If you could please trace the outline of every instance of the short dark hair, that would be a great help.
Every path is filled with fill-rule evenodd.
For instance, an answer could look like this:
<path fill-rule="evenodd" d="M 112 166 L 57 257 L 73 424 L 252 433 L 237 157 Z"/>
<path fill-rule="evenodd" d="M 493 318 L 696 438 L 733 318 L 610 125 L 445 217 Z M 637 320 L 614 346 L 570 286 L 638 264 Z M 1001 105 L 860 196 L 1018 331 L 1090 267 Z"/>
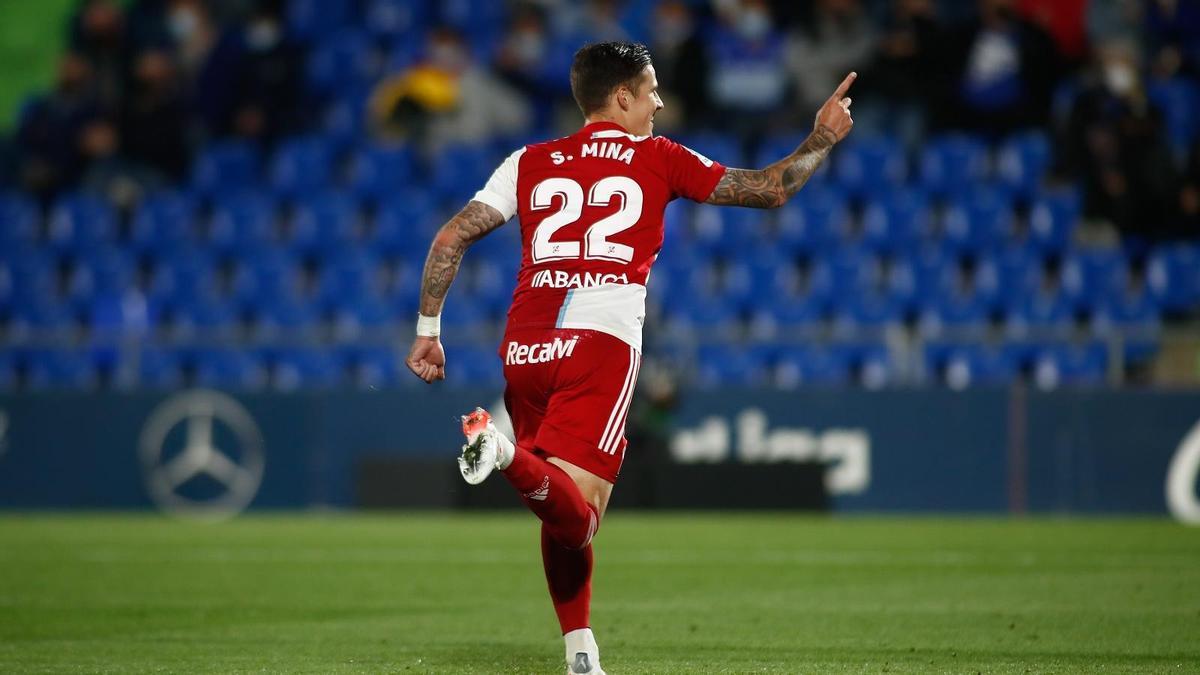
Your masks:
<path fill-rule="evenodd" d="M 649 50 L 644 44 L 627 42 L 605 42 L 585 45 L 575 53 L 570 73 L 570 82 L 573 95 L 582 112 L 586 116 L 604 107 L 610 94 L 618 87 L 626 85 L 633 89 L 646 66 L 651 64 L 651 56 Z"/>

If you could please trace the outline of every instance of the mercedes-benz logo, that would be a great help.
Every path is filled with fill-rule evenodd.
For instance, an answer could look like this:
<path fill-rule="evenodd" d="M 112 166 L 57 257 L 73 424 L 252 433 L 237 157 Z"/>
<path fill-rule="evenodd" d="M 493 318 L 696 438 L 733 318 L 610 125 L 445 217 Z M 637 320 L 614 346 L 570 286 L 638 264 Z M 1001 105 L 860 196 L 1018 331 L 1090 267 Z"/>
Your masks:
<path fill-rule="evenodd" d="M 145 480 L 150 496 L 161 509 L 174 515 L 205 520 L 219 520 L 233 517 L 247 507 L 256 495 L 262 479 L 265 461 L 261 432 L 247 410 L 233 398 L 218 392 L 207 390 L 194 390 L 175 395 L 158 406 L 150 415 L 141 434 L 139 450 Z M 182 433 L 172 433 L 182 425 Z"/>

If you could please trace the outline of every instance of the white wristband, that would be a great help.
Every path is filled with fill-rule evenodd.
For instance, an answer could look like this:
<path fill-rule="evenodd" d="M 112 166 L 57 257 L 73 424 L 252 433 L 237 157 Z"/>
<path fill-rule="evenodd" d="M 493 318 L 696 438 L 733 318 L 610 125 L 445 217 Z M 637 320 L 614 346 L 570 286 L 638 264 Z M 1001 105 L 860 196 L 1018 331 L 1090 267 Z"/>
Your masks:
<path fill-rule="evenodd" d="M 416 334 L 420 337 L 440 337 L 440 314 L 435 316 L 430 317 L 419 313 L 416 328 Z"/>

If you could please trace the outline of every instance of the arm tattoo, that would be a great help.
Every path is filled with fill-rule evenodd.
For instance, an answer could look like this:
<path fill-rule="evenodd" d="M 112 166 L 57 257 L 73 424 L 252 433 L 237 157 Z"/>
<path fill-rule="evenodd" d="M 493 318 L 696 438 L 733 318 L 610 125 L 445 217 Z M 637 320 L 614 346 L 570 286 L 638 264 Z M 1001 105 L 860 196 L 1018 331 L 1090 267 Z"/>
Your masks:
<path fill-rule="evenodd" d="M 771 208 L 781 206 L 805 184 L 830 152 L 837 139 L 835 133 L 823 124 L 811 133 L 798 148 L 788 156 L 762 170 L 728 169 L 706 202 L 710 204 L 743 206 L 755 208 Z"/>
<path fill-rule="evenodd" d="M 434 316 L 440 313 L 450 286 L 456 275 L 463 256 L 470 245 L 506 222 L 502 215 L 493 207 L 472 200 L 440 229 L 432 244 L 425 264 L 420 293 L 420 313 L 427 316 Z"/>

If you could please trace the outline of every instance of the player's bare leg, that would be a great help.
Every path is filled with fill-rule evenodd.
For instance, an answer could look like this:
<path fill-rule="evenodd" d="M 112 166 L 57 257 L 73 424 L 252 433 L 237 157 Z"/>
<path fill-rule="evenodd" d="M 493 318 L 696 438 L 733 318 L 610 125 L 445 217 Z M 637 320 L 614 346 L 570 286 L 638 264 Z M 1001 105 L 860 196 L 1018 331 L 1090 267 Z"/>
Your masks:
<path fill-rule="evenodd" d="M 611 495 L 612 483 L 573 464 L 553 457 L 545 459 L 515 445 L 497 430 L 485 410 L 479 408 L 463 417 L 463 430 L 467 440 L 459 460 L 460 471 L 467 483 L 478 484 L 498 468 L 516 489 L 529 509 L 542 520 L 542 553 L 549 591 L 564 634 L 568 674 L 604 675 L 599 663 L 599 650 L 589 624 L 593 559 L 591 542 Z"/>

